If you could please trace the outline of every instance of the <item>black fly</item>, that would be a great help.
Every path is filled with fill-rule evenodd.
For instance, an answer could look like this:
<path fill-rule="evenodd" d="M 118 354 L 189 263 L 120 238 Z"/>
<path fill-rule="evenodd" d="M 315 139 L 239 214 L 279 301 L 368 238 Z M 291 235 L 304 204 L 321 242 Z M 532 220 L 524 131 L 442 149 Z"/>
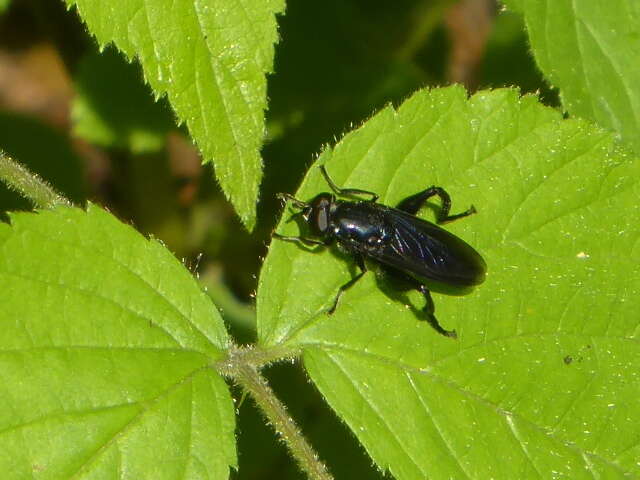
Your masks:
<path fill-rule="evenodd" d="M 304 244 L 328 246 L 335 242 L 354 258 L 361 272 L 340 287 L 329 313 L 334 312 L 343 293 L 357 282 L 367 270 L 365 259 L 374 260 L 391 278 L 400 280 L 421 292 L 426 301 L 424 310 L 430 323 L 441 335 L 456 337 L 455 330 L 445 330 L 438 322 L 434 314 L 434 306 L 429 290 L 424 283 L 434 283 L 459 288 L 469 287 L 483 283 L 487 266 L 480 254 L 462 240 L 431 222 L 419 218 L 415 215 L 428 199 L 434 196 L 440 197 L 442 205 L 437 218 L 437 224 L 453 221 L 476 212 L 473 206 L 466 211 L 456 215 L 449 215 L 451 200 L 446 191 L 440 187 L 432 186 L 403 200 L 394 208 L 377 203 L 378 195 L 372 192 L 353 188 L 340 188 L 330 178 L 324 167 L 320 166 L 321 171 L 328 184 L 336 195 L 358 199 L 364 196 L 370 198 L 353 201 L 338 200 L 332 193 L 320 193 L 309 202 L 301 201 L 288 194 L 279 194 L 280 198 L 293 204 L 305 220 L 314 239 L 274 234 L 279 239 Z"/>

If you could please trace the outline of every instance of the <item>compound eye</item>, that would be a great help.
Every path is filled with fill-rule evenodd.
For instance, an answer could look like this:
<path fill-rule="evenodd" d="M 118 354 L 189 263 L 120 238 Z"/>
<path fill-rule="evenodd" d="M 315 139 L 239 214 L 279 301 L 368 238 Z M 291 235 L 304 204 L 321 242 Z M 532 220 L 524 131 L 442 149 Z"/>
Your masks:
<path fill-rule="evenodd" d="M 316 220 L 316 227 L 318 228 L 319 232 L 323 233 L 327 231 L 329 225 L 328 224 L 328 211 L 324 209 L 323 209 L 318 212 L 318 214 Z"/>
<path fill-rule="evenodd" d="M 307 219 L 308 223 L 313 234 L 319 236 L 323 236 L 327 234 L 329 230 L 331 217 L 331 213 L 332 197 L 328 194 L 324 193 L 319 195 L 311 202 L 309 216 Z"/>

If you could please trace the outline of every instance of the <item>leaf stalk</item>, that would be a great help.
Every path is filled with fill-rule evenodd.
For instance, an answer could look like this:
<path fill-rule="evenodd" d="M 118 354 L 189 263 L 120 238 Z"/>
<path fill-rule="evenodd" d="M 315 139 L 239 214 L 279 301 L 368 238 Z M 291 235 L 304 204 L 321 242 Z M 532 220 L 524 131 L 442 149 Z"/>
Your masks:
<path fill-rule="evenodd" d="M 283 403 L 278 399 L 266 380 L 260 373 L 256 364 L 265 365 L 264 359 L 260 359 L 259 350 L 250 348 L 240 348 L 232 346 L 229 351 L 229 356 L 226 361 L 218 365 L 222 372 L 232 378 L 232 380 L 251 396 L 297 462 L 302 470 L 313 480 L 333 480 L 333 476 L 329 472 L 325 464 L 319 459 L 318 455 L 306 439 L 293 419 L 288 413 Z"/>
<path fill-rule="evenodd" d="M 36 208 L 52 208 L 59 205 L 65 205 L 70 206 L 71 202 L 59 193 L 45 181 L 22 165 L 0 150 L 0 179 L 11 189 L 19 193 L 26 198 L 31 201 Z"/>

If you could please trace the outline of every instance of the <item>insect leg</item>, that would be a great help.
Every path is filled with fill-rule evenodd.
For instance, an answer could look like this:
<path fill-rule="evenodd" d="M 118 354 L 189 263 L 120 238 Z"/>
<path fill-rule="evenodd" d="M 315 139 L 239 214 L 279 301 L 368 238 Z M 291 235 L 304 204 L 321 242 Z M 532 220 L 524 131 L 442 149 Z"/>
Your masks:
<path fill-rule="evenodd" d="M 320 165 L 320 169 L 325 179 L 331 188 L 336 194 L 344 196 L 348 196 L 369 195 L 371 198 L 368 200 L 375 203 L 379 197 L 376 193 L 369 191 L 359 189 L 351 188 L 341 188 L 337 186 L 329 176 L 324 165 Z"/>
<path fill-rule="evenodd" d="M 455 330 L 447 330 L 442 327 L 438 321 L 435 315 L 435 306 L 429 290 L 424 285 L 420 285 L 418 289 L 423 295 L 425 299 L 426 303 L 423 310 L 427 315 L 427 319 L 430 325 L 439 333 L 445 336 L 452 338 L 457 338 L 457 334 Z"/>
<path fill-rule="evenodd" d="M 425 315 L 427 320 L 431 327 L 442 335 L 452 338 L 457 338 L 455 330 L 450 331 L 443 328 L 440 324 L 435 316 L 435 308 L 434 303 L 428 288 L 416 279 L 401 271 L 387 267 L 382 267 L 379 271 L 383 274 L 383 278 L 387 281 L 380 284 L 384 293 L 394 300 L 404 303 L 411 308 L 411 309 L 418 318 L 423 319 Z M 408 298 L 400 295 L 400 292 L 404 292 L 409 290 L 416 290 L 420 292 L 425 299 L 425 305 L 421 311 L 415 307 L 411 303 Z M 387 283 L 388 287 L 384 287 L 384 283 Z"/>
<path fill-rule="evenodd" d="M 293 196 L 287 193 L 280 193 L 276 194 L 277 197 L 278 198 L 284 202 L 289 201 L 296 207 L 302 209 L 308 208 L 309 204 L 300 200 L 297 199 Z"/>
<path fill-rule="evenodd" d="M 339 290 L 335 298 L 332 307 L 326 312 L 330 315 L 334 313 L 343 294 L 357 282 L 365 274 L 367 270 L 363 257 L 360 255 L 356 255 L 354 258 L 357 265 L 360 268 L 361 272 L 355 276 L 339 288 Z"/>
<path fill-rule="evenodd" d="M 451 199 L 448 193 L 441 187 L 433 186 L 406 198 L 397 205 L 397 208 L 410 214 L 415 215 L 428 199 L 434 196 L 440 197 L 442 204 L 441 209 L 437 216 L 437 222 L 439 224 L 453 221 L 460 218 L 476 213 L 476 209 L 473 205 L 467 210 L 461 213 L 453 215 L 449 215 L 451 204 Z"/>
<path fill-rule="evenodd" d="M 285 241 L 295 243 L 302 246 L 306 250 L 315 251 L 319 248 L 327 247 L 328 243 L 315 239 L 302 237 L 292 236 L 287 236 L 279 234 L 275 232 L 271 235 L 275 238 Z M 316 248 L 309 248 L 308 245 L 316 245 Z"/>

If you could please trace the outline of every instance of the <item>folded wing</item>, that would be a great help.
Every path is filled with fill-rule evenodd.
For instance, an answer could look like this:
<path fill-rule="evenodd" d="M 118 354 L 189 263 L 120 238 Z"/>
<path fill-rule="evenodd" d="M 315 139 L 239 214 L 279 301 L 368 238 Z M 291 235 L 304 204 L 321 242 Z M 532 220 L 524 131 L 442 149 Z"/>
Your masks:
<path fill-rule="evenodd" d="M 486 264 L 480 255 L 468 244 L 454 235 L 434 224 L 408 214 L 400 210 L 390 208 L 384 214 L 386 227 L 390 236 L 390 241 L 381 249 L 372 254 L 371 257 L 390 267 L 410 273 L 414 276 L 458 286 L 473 286 L 483 282 L 486 270 Z"/>

